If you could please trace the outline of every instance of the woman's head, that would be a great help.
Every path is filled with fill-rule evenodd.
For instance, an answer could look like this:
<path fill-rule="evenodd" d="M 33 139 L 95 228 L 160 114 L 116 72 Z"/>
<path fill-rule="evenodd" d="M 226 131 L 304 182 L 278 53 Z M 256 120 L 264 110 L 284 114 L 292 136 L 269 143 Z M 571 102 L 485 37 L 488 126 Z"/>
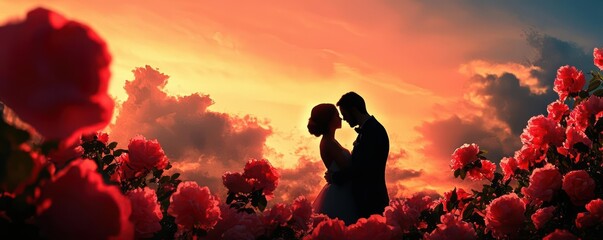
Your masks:
<path fill-rule="evenodd" d="M 341 126 L 341 118 L 339 117 L 339 113 L 335 105 L 323 103 L 315 106 L 312 110 L 310 118 L 307 126 L 310 133 L 316 136 L 320 136 L 324 134 L 333 129 L 340 128 Z"/>

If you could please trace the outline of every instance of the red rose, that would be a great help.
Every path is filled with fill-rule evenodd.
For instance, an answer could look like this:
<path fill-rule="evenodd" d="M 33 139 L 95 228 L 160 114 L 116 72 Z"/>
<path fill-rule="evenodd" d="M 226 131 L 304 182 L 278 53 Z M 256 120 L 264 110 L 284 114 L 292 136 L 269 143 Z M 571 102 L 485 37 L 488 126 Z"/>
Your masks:
<path fill-rule="evenodd" d="M 578 131 L 575 127 L 571 126 L 569 126 L 566 131 L 566 139 L 564 143 L 563 144 L 563 149 L 573 156 L 576 155 L 576 150 L 574 149 L 574 145 L 578 143 L 582 143 L 583 144 L 589 148 L 592 146 L 592 141 L 588 138 L 584 132 L 580 131 Z M 579 158 L 575 158 L 576 161 L 579 161 Z"/>
<path fill-rule="evenodd" d="M 577 93 L 582 89 L 586 82 L 583 73 L 572 66 L 566 65 L 559 68 L 557 72 L 557 76 L 554 82 L 554 86 L 553 90 L 559 94 L 561 101 L 564 101 L 567 96 L 572 93 Z"/>
<path fill-rule="evenodd" d="M 264 212 L 264 217 L 263 222 L 264 220 L 265 225 L 270 226 L 279 226 L 279 225 L 283 226 L 292 218 L 293 214 L 290 206 L 287 205 L 282 203 L 277 203 L 270 209 L 266 209 Z"/>
<path fill-rule="evenodd" d="M 526 208 L 524 203 L 514 192 L 495 199 L 487 206 L 486 211 L 485 223 L 487 228 L 492 231 L 493 237 L 502 238 L 509 235 L 512 239 L 517 234 L 525 219 L 524 213 Z"/>
<path fill-rule="evenodd" d="M 452 155 L 451 164 L 451 168 L 454 170 L 460 169 L 467 165 L 468 164 L 473 162 L 477 160 L 478 158 L 477 156 L 480 150 L 479 151 L 479 146 L 474 143 L 470 144 L 465 144 L 455 150 Z"/>
<path fill-rule="evenodd" d="M 347 227 L 346 235 L 348 240 L 353 240 L 376 239 L 382 239 L 384 240 L 393 239 L 394 235 L 393 228 L 386 223 L 386 219 L 382 216 L 377 214 L 373 214 L 368 218 L 361 218 L 355 223 Z"/>
<path fill-rule="evenodd" d="M 556 229 L 555 231 L 549 234 L 542 239 L 545 240 L 579 240 L 579 238 L 574 235 L 570 232 L 566 230 Z"/>
<path fill-rule="evenodd" d="M 137 239 L 144 238 L 149 238 L 153 237 L 154 233 L 161 230 L 160 222 L 163 217 L 160 207 L 157 201 L 157 196 L 154 190 L 147 187 L 143 189 L 139 188 L 129 192 L 125 195 L 131 200 L 132 212 L 130 219 L 135 227 L 135 235 Z"/>
<path fill-rule="evenodd" d="M 530 166 L 532 166 L 536 163 L 542 162 L 544 160 L 545 156 L 545 155 L 542 150 L 532 147 L 533 146 L 524 145 L 521 149 L 515 152 L 514 157 L 515 158 L 517 162 L 518 168 L 525 170 L 528 170 Z"/>
<path fill-rule="evenodd" d="M 603 49 L 595 48 L 594 47 L 593 53 L 594 61 L 594 65 L 598 67 L 601 70 L 603 70 Z"/>
<path fill-rule="evenodd" d="M 598 224 L 603 223 L 603 200 L 599 199 L 595 199 L 590 202 L 585 206 L 588 212 L 578 213 L 576 220 L 576 226 L 579 228 L 584 228 L 593 226 Z"/>
<path fill-rule="evenodd" d="M 573 170 L 575 171 L 568 172 L 563 178 L 562 188 L 568 195 L 573 204 L 577 206 L 581 206 L 584 205 L 594 198 L 595 182 L 586 171 L 582 170 Z"/>
<path fill-rule="evenodd" d="M 251 192 L 253 187 L 252 186 L 250 182 L 248 182 L 246 178 L 244 178 L 242 174 L 238 172 L 225 172 L 223 176 L 222 177 L 223 185 L 227 188 L 229 192 L 234 193 L 249 193 Z"/>
<path fill-rule="evenodd" d="M 346 228 L 345 224 L 342 220 L 336 219 L 327 219 L 322 221 L 315 227 L 311 233 L 304 237 L 304 240 L 323 240 L 346 239 Z"/>
<path fill-rule="evenodd" d="M 543 167 L 535 169 L 532 173 L 530 177 L 530 182 L 528 187 L 522 189 L 522 192 L 529 200 L 538 202 L 539 203 L 544 202 L 551 201 L 553 197 L 556 193 L 561 187 L 562 183 L 562 176 L 558 169 L 552 164 L 548 164 Z"/>
<path fill-rule="evenodd" d="M 529 119 L 528 124 L 520 136 L 521 140 L 524 145 L 528 145 L 533 147 L 537 149 L 542 149 L 546 150 L 550 144 L 557 146 L 561 146 L 563 142 L 565 133 L 563 127 L 556 122 L 555 120 L 547 118 L 542 115 L 538 115 Z"/>
<path fill-rule="evenodd" d="M 278 180 L 280 176 L 274 167 L 271 166 L 269 162 L 265 159 L 258 160 L 256 159 L 251 159 L 245 164 L 243 176 L 247 179 L 252 182 L 253 188 L 257 190 L 262 188 L 265 195 L 271 195 L 278 185 Z"/>
<path fill-rule="evenodd" d="M 536 229 L 540 229 L 544 228 L 545 224 L 554 216 L 554 211 L 557 209 L 553 206 L 549 206 L 549 207 L 542 208 L 537 210 L 531 217 L 532 220 L 536 228 Z"/>
<path fill-rule="evenodd" d="M 424 235 L 424 239 L 431 240 L 456 240 L 477 239 L 477 235 L 472 225 L 471 224 L 460 220 L 451 213 L 446 213 L 440 217 L 441 221 L 441 224 L 438 224 L 436 228 L 430 233 Z"/>
<path fill-rule="evenodd" d="M 104 184 L 103 178 L 97 171 L 97 166 L 93 161 L 77 159 L 69 164 L 41 189 L 41 195 L 38 206 L 38 216 L 37 221 L 42 235 L 52 239 L 132 239 L 134 234 L 133 226 L 129 219 L 131 212 L 130 201 L 120 191 L 117 187 Z"/>
<path fill-rule="evenodd" d="M 199 228 L 207 230 L 215 226 L 220 218 L 221 212 L 219 206 L 219 201 L 217 197 L 213 196 L 208 188 L 198 186 L 196 182 L 188 181 L 180 183 L 175 193 L 173 193 L 170 199 L 170 205 L 168 209 L 168 213 L 175 218 L 175 221 L 179 229 L 184 230 L 190 230 L 193 228 Z"/>
<path fill-rule="evenodd" d="M 168 159 L 157 140 L 148 140 L 142 136 L 136 136 L 130 140 L 128 147 L 128 153 L 120 155 L 121 160 L 122 170 L 126 176 L 126 178 L 136 177 L 144 175 L 154 168 L 160 170 L 165 168 L 169 163 Z"/>
<path fill-rule="evenodd" d="M 459 202 L 458 209 L 462 210 L 466 204 L 466 203 L 462 201 L 468 199 L 472 197 L 472 195 L 468 193 L 462 188 L 458 188 L 456 189 L 457 199 Z M 449 203 L 452 196 L 452 191 L 447 191 L 449 192 L 444 192 L 444 199 L 443 206 L 446 211 L 452 211 L 452 209 L 447 209 L 448 201 Z"/>
<path fill-rule="evenodd" d="M 256 214 L 251 214 L 244 212 L 238 212 L 238 210 L 234 208 L 230 208 L 230 206 L 225 204 L 220 204 L 220 219 L 214 227 L 208 231 L 207 239 L 255 239 L 261 236 L 266 231 L 261 220 Z"/>
<path fill-rule="evenodd" d="M 386 206 L 383 214 L 385 218 L 387 224 L 394 227 L 394 233 L 404 233 L 409 231 L 415 227 L 419 224 L 419 219 L 421 212 L 421 210 L 410 205 L 413 205 L 408 203 L 408 201 L 404 199 L 397 199 L 390 201 L 389 206 Z"/>
<path fill-rule="evenodd" d="M 482 166 L 473 168 L 468 171 L 467 176 L 471 179 L 476 181 L 485 179 L 492 180 L 494 177 L 494 173 L 496 169 L 496 165 L 493 163 L 487 160 L 480 160 Z"/>
<path fill-rule="evenodd" d="M 512 177 L 513 175 L 514 177 L 515 172 L 518 168 L 518 163 L 516 159 L 512 157 L 506 157 L 501 160 L 500 165 L 504 175 L 504 181 L 506 181 Z"/>
<path fill-rule="evenodd" d="M 309 230 L 312 225 L 312 218 L 313 211 L 312 206 L 309 200 L 303 196 L 299 196 L 301 197 L 296 198 L 293 203 L 291 207 L 292 213 L 292 218 L 296 226 L 300 229 L 305 231 Z"/>
<path fill-rule="evenodd" d="M 554 102 L 553 102 L 547 106 L 547 110 L 548 114 L 547 117 L 551 119 L 555 120 L 555 122 L 560 122 L 563 117 L 569 113 L 569 108 L 566 104 L 559 100 L 558 100 Z"/>
<path fill-rule="evenodd" d="M 77 158 L 81 158 L 84 153 L 84 148 L 76 142 L 67 146 L 61 144 L 58 149 L 52 150 L 48 155 L 49 161 L 53 162 L 57 167 L 62 167 L 68 162 Z"/>
<path fill-rule="evenodd" d="M 109 66 L 111 59 L 105 43 L 94 31 L 84 24 L 68 20 L 57 13 L 43 8 L 38 8 L 29 12 L 26 19 L 21 22 L 0 27 L 0 100 L 13 110 L 24 121 L 28 123 L 47 139 L 56 140 L 74 140 L 82 134 L 104 128 L 111 120 L 115 103 L 107 93 L 110 75 Z"/>

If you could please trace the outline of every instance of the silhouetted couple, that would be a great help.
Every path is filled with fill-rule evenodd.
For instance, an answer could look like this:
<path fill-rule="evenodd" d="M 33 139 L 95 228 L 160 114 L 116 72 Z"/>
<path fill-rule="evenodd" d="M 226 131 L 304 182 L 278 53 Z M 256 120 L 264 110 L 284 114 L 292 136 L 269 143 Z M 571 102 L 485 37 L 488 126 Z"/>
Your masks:
<path fill-rule="evenodd" d="M 350 127 L 355 128 L 358 135 L 354 142 L 352 152 L 341 146 L 335 138 L 335 131 L 341 127 L 341 119 L 337 107 L 332 104 L 319 104 L 312 109 L 311 116 L 308 123 L 308 129 L 311 134 L 322 137 L 320 144 L 320 155 L 327 169 L 325 176 L 327 182 L 313 203 L 314 212 L 327 214 L 330 218 L 338 218 L 348 225 L 356 222 L 358 218 L 367 218 L 373 214 L 382 214 L 385 208 L 389 203 L 389 199 L 385 181 L 385 169 L 389 151 L 389 141 L 387 133 L 383 126 L 371 115 L 367 112 L 364 100 L 361 96 L 354 92 L 350 92 L 343 95 L 337 103 L 344 120 L 349 123 Z"/>

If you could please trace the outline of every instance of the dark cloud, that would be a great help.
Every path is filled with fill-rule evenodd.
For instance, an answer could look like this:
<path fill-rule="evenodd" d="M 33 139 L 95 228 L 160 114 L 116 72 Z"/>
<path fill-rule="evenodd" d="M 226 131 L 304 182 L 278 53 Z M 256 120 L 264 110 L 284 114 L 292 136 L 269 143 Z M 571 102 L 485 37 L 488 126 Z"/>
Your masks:
<path fill-rule="evenodd" d="M 224 171 L 241 171 L 249 158 L 263 158 L 266 139 L 272 132 L 271 127 L 267 123 L 250 116 L 237 116 L 212 111 L 208 109 L 214 102 L 209 96 L 197 93 L 186 96 L 170 96 L 163 89 L 168 81 L 168 76 L 149 66 L 133 69 L 134 80 L 126 82 L 125 89 L 128 95 L 127 100 L 121 105 L 120 112 L 111 128 L 111 140 L 120 142 L 119 148 L 126 148 L 130 138 L 138 134 L 142 135 L 149 139 L 157 139 L 160 143 L 174 167 L 173 171 L 181 172 L 184 179 L 197 181 L 201 185 L 208 186 L 214 193 L 225 193 L 225 189 L 222 185 L 221 176 Z"/>
<path fill-rule="evenodd" d="M 497 126 L 489 127 L 488 120 L 483 118 L 461 119 L 458 115 L 454 115 L 446 119 L 442 119 L 424 123 L 416 129 L 423 134 L 423 138 L 427 141 L 422 150 L 425 155 L 441 161 L 448 167 L 451 155 L 455 149 L 466 143 L 475 143 L 479 145 L 481 149 L 488 151 L 487 157 L 493 161 L 498 162 L 502 156 L 508 155 L 520 146 L 519 139 L 511 135 L 502 128 Z"/>
<path fill-rule="evenodd" d="M 278 169 L 281 176 L 278 186 L 274 193 L 275 197 L 274 202 L 282 202 L 291 203 L 297 196 L 306 196 L 309 200 L 313 201 L 322 187 L 326 182 L 324 179 L 324 175 L 326 168 L 320 160 L 313 159 L 309 156 L 301 155 L 295 167 L 291 168 L 284 168 Z"/>
<path fill-rule="evenodd" d="M 186 96 L 169 96 L 163 89 L 167 83 L 169 76 L 161 73 L 156 69 L 147 66 L 143 68 L 137 68 L 133 71 L 135 78 L 131 81 L 126 81 L 125 88 L 129 98 L 121 105 L 120 113 L 115 124 L 111 126 L 111 138 L 127 145 L 128 140 L 139 133 L 149 139 L 158 139 L 169 158 L 174 161 L 179 161 L 190 150 L 197 150 L 201 158 L 217 161 L 229 166 L 233 163 L 239 165 L 246 162 L 248 158 L 262 158 L 264 146 L 267 137 L 271 134 L 271 129 L 266 123 L 249 116 L 241 117 L 207 110 L 214 102 L 209 96 L 197 93 Z"/>
<path fill-rule="evenodd" d="M 536 94 L 530 91 L 528 86 L 521 86 L 520 81 L 515 75 L 508 73 L 498 76 L 492 75 L 484 76 L 476 75 L 469 80 L 469 85 L 474 86 L 469 94 L 477 96 L 485 101 L 481 113 L 462 117 L 456 115 L 424 123 L 418 128 L 427 144 L 423 150 L 426 155 L 447 161 L 455 149 L 465 143 L 477 143 L 481 148 L 489 151 L 487 157 L 497 163 L 501 157 L 512 155 L 520 146 L 519 136 L 525 127 L 530 117 L 546 113 L 546 106 L 558 98 L 557 93 L 552 90 L 557 69 L 565 64 L 575 66 L 587 74 L 593 67 L 592 56 L 573 43 L 535 32 L 526 33 L 528 43 L 538 54 L 530 64 L 540 69 L 531 71 L 532 77 L 536 78 L 539 86 L 547 87 L 547 91 L 542 94 Z M 502 122 L 502 126 L 492 123 L 497 121 Z M 505 130 L 505 125 L 509 128 L 510 132 Z"/>

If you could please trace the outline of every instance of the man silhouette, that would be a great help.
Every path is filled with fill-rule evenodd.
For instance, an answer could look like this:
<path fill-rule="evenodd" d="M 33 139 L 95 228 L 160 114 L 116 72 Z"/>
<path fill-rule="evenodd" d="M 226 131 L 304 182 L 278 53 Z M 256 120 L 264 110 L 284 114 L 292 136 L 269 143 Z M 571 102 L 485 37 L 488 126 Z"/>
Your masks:
<path fill-rule="evenodd" d="M 340 185 L 350 180 L 352 187 L 352 194 L 358 209 L 359 217 L 366 218 L 373 214 L 382 214 L 386 206 L 390 204 L 385 179 L 385 169 L 389 151 L 389 139 L 385 128 L 371 115 L 367 112 L 364 100 L 361 96 L 354 92 L 348 92 L 342 96 L 337 103 L 344 120 L 353 128 L 358 132 L 351 155 L 350 166 L 344 171 L 336 173 L 327 173 L 326 177 L 329 182 Z"/>

